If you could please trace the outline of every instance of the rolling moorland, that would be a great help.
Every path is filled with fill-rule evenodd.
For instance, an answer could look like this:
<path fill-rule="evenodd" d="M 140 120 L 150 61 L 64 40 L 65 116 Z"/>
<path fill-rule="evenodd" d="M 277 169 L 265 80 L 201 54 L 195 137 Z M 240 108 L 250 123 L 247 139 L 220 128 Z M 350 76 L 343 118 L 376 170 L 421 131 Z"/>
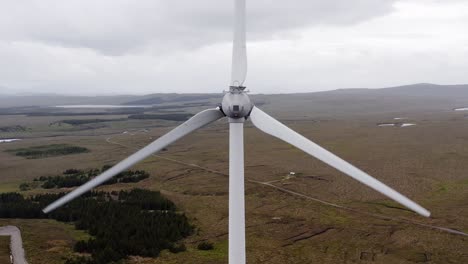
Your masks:
<path fill-rule="evenodd" d="M 377 89 L 348 89 L 306 94 L 251 95 L 255 104 L 287 125 L 416 201 L 433 213 L 429 219 L 418 216 L 372 190 L 288 145 L 257 130 L 247 121 L 245 132 L 246 166 L 246 229 L 248 263 L 468 263 L 468 231 L 468 112 L 453 110 L 468 106 L 468 85 L 443 86 L 426 84 Z M 200 110 L 216 106 L 223 94 L 155 94 L 143 96 L 76 97 L 51 95 L 39 96 L 0 96 L 0 139 L 21 139 L 16 141 L 0 143 L 0 193 L 17 192 L 27 197 L 48 193 L 66 192 L 72 188 L 42 188 L 34 185 L 36 179 L 61 175 L 68 169 L 87 171 L 115 163 L 152 141 Z M 136 182 L 117 182 L 97 189 L 109 192 L 139 188 L 157 191 L 173 202 L 195 228 L 193 233 L 181 241 L 187 249 L 176 254 L 164 249 L 158 257 L 129 256 L 124 263 L 227 263 L 228 171 L 228 128 L 226 120 L 221 120 L 179 141 L 131 169 L 148 172 L 150 176 Z M 89 232 L 75 229 L 74 224 L 48 219 L 5 219 L 0 219 L 0 225 L 15 225 L 21 229 L 28 263 L 63 263 L 71 256 L 76 256 L 74 246 L 77 241 L 90 239 Z M 21 150 L 53 145 L 83 148 L 82 153 L 36 154 L 31 158 L 14 154 Z M 57 108 L 53 105 L 72 105 L 105 104 L 132 106 L 121 108 Z M 8 240 L 0 239 L 0 261 L 5 258 L 3 252 Z M 213 250 L 198 250 L 202 241 L 214 245 Z M 19 188 L 26 183 L 33 188 Z M 381 123 L 397 125 L 381 127 Z"/>

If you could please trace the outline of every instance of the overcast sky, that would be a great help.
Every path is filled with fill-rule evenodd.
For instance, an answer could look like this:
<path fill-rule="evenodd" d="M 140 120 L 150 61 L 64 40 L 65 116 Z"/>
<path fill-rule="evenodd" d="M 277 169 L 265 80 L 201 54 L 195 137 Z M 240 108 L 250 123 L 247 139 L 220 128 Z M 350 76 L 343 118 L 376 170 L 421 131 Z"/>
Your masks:
<path fill-rule="evenodd" d="M 33 92 L 71 94 L 138 94 L 167 92 L 192 93 L 219 92 L 228 88 L 230 77 L 233 0 L 33 0 L 7 1 L 0 0 L 0 93 L 20 94 Z M 249 71 L 245 84 L 254 93 L 308 92 L 341 88 L 374 88 L 424 82 L 443 84 L 468 83 L 468 0 L 247 0 L 248 16 L 247 27 Z"/>

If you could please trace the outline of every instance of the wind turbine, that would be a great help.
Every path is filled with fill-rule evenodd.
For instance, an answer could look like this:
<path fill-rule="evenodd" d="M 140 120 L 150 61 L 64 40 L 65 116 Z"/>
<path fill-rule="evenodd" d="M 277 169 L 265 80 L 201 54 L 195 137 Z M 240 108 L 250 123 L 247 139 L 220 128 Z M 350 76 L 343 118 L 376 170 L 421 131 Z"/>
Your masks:
<path fill-rule="evenodd" d="M 71 192 L 46 207 L 43 211 L 47 213 L 65 204 L 106 181 L 144 159 L 190 133 L 200 128 L 224 117 L 228 117 L 229 127 L 229 264 L 242 264 L 246 262 L 245 245 L 244 163 L 243 127 L 245 120 L 250 119 L 257 128 L 298 148 L 360 182 L 368 186 L 423 216 L 430 217 L 430 212 L 393 189 L 342 159 L 284 125 L 252 104 L 245 90 L 244 82 L 246 78 L 247 66 L 245 27 L 245 0 L 235 0 L 234 38 L 233 43 L 231 82 L 229 91 L 224 96 L 220 107 L 202 111 L 150 144 Z"/>

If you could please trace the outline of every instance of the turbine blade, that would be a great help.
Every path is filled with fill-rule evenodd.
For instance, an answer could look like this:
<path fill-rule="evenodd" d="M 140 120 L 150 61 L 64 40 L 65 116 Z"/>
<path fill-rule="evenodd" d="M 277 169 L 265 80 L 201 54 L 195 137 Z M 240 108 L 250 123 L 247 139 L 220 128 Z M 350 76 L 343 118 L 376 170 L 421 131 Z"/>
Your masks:
<path fill-rule="evenodd" d="M 264 132 L 280 139 L 298 148 L 342 172 L 350 176 L 360 182 L 368 186 L 392 199 L 410 209 L 423 216 L 428 217 L 430 216 L 430 212 L 401 194 L 342 159 L 325 149 L 304 137 L 281 123 L 265 113 L 255 106 L 250 115 L 250 119 L 255 126 Z"/>
<path fill-rule="evenodd" d="M 247 70 L 246 38 L 246 30 L 245 21 L 246 5 L 245 0 L 235 0 L 234 28 L 233 43 L 232 63 L 231 76 L 231 86 L 242 86 L 246 78 Z"/>
<path fill-rule="evenodd" d="M 197 114 L 185 122 L 153 142 L 117 164 L 91 180 L 44 208 L 42 212 L 47 213 L 78 197 L 84 193 L 101 184 L 108 180 L 114 176 L 146 158 L 152 154 L 160 150 L 179 139 L 192 132 L 225 116 L 219 109 L 208 109 Z"/>

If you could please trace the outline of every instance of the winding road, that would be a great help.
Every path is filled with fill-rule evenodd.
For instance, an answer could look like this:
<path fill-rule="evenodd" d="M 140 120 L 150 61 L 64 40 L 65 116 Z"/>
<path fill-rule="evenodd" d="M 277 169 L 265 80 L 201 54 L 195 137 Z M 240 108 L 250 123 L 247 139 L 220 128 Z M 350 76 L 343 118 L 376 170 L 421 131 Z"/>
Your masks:
<path fill-rule="evenodd" d="M 10 236 L 11 238 L 10 246 L 12 257 L 13 263 L 16 264 L 27 264 L 27 262 L 25 256 L 25 252 L 23 246 L 20 230 L 15 226 L 2 226 L 4 227 L 0 227 L 0 236 Z"/>
<path fill-rule="evenodd" d="M 339 209 L 344 210 L 355 213 L 368 216 L 379 219 L 388 220 L 414 225 L 425 228 L 427 228 L 456 235 L 464 236 L 468 237 L 468 234 L 461 231 L 440 226 L 436 226 L 407 219 L 403 218 L 387 216 L 387 215 L 372 213 L 333 203 L 316 198 L 300 193 L 277 186 L 271 183 L 276 181 L 270 182 L 263 182 L 247 179 L 245 181 L 252 183 L 261 185 L 273 188 L 279 191 L 303 198 L 304 199 L 311 200 Z M 229 175 L 225 173 L 191 163 L 188 163 L 178 160 L 161 156 L 162 155 L 152 154 L 152 156 L 163 159 L 183 165 L 196 168 L 212 173 L 217 174 L 228 177 Z M 118 145 L 126 148 L 135 149 L 134 147 L 128 146 L 118 142 L 112 141 L 113 137 L 109 137 L 105 139 L 107 143 L 112 144 Z M 140 130 L 131 135 L 134 135 L 140 132 L 146 133 L 149 131 L 145 130 L 145 131 Z"/>

